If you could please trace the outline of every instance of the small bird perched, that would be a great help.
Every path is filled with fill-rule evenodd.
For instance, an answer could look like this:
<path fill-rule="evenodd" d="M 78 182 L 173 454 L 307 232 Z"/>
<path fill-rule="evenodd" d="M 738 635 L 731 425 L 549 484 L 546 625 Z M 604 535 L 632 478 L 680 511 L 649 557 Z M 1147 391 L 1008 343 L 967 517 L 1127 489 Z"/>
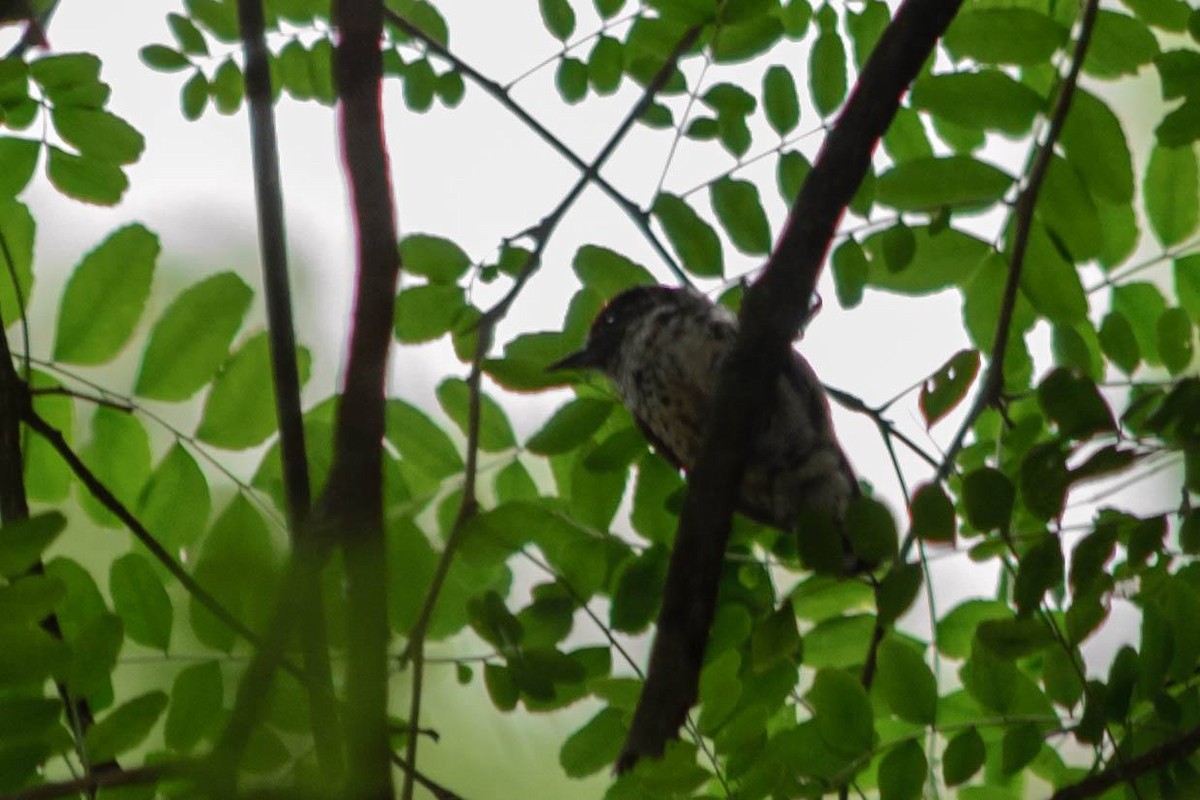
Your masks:
<path fill-rule="evenodd" d="M 659 453 L 685 472 L 693 467 L 699 452 L 706 418 L 713 401 L 723 361 L 733 345 L 738 329 L 736 316 L 693 290 L 641 285 L 625 291 L 611 300 L 594 321 L 584 348 L 551 365 L 550 369 L 597 369 L 608 377 L 648 440 Z M 796 352 L 779 377 L 772 413 L 751 444 L 737 509 L 755 520 L 790 531 L 803 511 L 825 512 L 840 521 L 859 486 L 836 438 L 825 393 L 807 361 Z"/>

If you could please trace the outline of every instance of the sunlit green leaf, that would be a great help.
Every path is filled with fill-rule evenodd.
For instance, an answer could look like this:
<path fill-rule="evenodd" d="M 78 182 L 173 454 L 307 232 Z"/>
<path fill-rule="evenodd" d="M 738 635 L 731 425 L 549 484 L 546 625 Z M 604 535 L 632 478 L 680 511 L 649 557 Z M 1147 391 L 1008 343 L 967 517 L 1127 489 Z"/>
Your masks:
<path fill-rule="evenodd" d="M 747 254 L 764 255 L 770 251 L 771 243 L 770 227 L 756 187 L 747 181 L 724 177 L 710 185 L 710 199 L 718 219 L 736 247 Z"/>
<path fill-rule="evenodd" d="M 138 746 L 150 733 L 168 704 L 168 696 L 162 691 L 152 691 L 128 701 L 98 720 L 87 733 L 85 741 L 90 756 L 100 762 L 107 761 Z"/>
<path fill-rule="evenodd" d="M 1143 184 L 1146 211 L 1152 230 L 1165 248 L 1184 240 L 1195 231 L 1200 219 L 1200 170 L 1194 148 L 1190 146 L 1175 148 L 1155 146 L 1151 153 Z"/>
<path fill-rule="evenodd" d="M 217 274 L 195 284 L 177 296 L 152 329 L 135 385 L 135 393 L 153 399 L 175 401 L 187 399 L 207 384 L 227 357 L 229 346 L 242 322 L 252 300 L 252 291 L 237 274 L 228 272 Z"/>
<path fill-rule="evenodd" d="M 128 341 L 144 310 L 159 250 L 158 238 L 140 225 L 130 225 L 115 232 L 83 258 L 74 270 L 63 294 L 53 354 L 56 360 L 79 364 L 100 364 L 112 359 Z"/>
<path fill-rule="evenodd" d="M 165 652 L 169 646 L 173 622 L 173 607 L 162 582 L 146 558 L 136 553 L 129 553 L 115 560 L 110 567 L 110 590 L 116 612 L 120 615 L 130 638 L 139 643 Z"/>
<path fill-rule="evenodd" d="M 250 337 L 230 356 L 213 382 L 196 434 L 199 439 L 213 445 L 227 449 L 240 450 L 260 444 L 277 429 L 271 364 L 267 334 L 263 332 Z M 311 356 L 306 348 L 300 348 L 296 354 L 301 385 L 307 381 L 311 368 Z"/>
<path fill-rule="evenodd" d="M 690 205 L 677 196 L 667 193 L 660 193 L 655 200 L 652 212 L 663 228 L 686 269 L 696 275 L 707 277 L 723 275 L 724 262 L 720 239 L 712 227 L 698 215 Z"/>

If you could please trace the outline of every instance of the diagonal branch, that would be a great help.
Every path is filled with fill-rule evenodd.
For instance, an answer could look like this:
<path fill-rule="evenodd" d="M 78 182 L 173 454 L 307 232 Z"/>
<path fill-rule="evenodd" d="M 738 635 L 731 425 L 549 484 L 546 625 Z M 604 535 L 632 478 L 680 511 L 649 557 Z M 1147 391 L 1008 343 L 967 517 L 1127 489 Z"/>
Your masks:
<path fill-rule="evenodd" d="M 897 111 L 900 99 L 957 11 L 961 0 L 905 0 L 881 37 L 790 212 L 788 223 L 762 275 L 745 294 L 737 339 L 722 371 L 698 460 L 688 479 L 688 489 L 670 565 L 646 682 L 617 769 L 628 770 L 643 756 L 660 757 L 668 740 L 674 737 L 696 697 L 700 667 L 708 639 L 737 488 L 741 485 L 754 420 L 769 416 L 770 385 L 790 354 L 791 342 L 806 320 L 818 277 L 839 220 L 869 167 L 874 149 Z"/>
<path fill-rule="evenodd" d="M 628 216 L 680 283 L 691 286 L 691 280 L 663 244 L 650 225 L 649 214 L 616 188 L 514 99 L 508 89 L 478 71 L 404 17 L 390 9 L 384 9 L 387 20 L 424 44 L 426 48 L 452 65 L 456 70 L 470 79 L 522 122 L 598 187 Z"/>
<path fill-rule="evenodd" d="M 440 558 L 418 618 L 410 633 L 405 656 L 412 659 L 412 685 L 409 720 L 411 730 L 407 743 L 406 758 L 409 764 L 416 764 L 417 737 L 412 733 L 418 727 L 422 697 L 425 637 L 440 593 L 467 522 L 475 515 L 478 503 L 475 490 L 479 442 L 482 363 L 490 347 L 496 325 L 503 319 L 516 298 L 540 265 L 541 254 L 554 231 L 571 206 L 625 137 L 634 124 L 675 71 L 678 60 L 695 43 L 701 31 L 698 26 L 688 30 L 645 90 L 638 102 L 629 112 L 592 163 L 585 166 L 583 174 L 559 204 L 536 228 L 537 243 L 509 291 L 483 315 L 478 327 L 476 347 L 468 380 L 470 395 L 467 450 L 462 504 Z M 402 798 L 412 800 L 412 778 L 406 777 Z"/>
<path fill-rule="evenodd" d="M 29 428 L 42 437 L 63 460 L 75 476 L 102 506 L 119 519 L 134 536 L 201 605 L 239 637 L 256 647 L 263 646 L 260 636 L 238 619 L 194 579 L 170 553 L 155 539 L 153 535 L 90 469 L 71 448 L 61 433 L 31 408 L 26 408 L 22 419 Z M 302 681 L 308 680 L 306 674 L 295 665 L 285 661 L 281 667 Z"/>
<path fill-rule="evenodd" d="M 1152 771 L 1162 769 L 1177 761 L 1189 758 L 1200 746 L 1200 726 L 1196 726 L 1178 737 L 1167 741 L 1135 757 L 1129 758 L 1098 773 L 1091 775 L 1076 783 L 1058 790 L 1051 796 L 1049 800 L 1083 800 L 1100 795 L 1121 784 L 1131 782 Z"/>
<path fill-rule="evenodd" d="M 1084 8 L 1079 34 L 1071 57 L 1071 66 L 1060 87 L 1047 134 L 1031 170 L 1027 183 L 1017 200 L 1014 210 L 1014 235 L 1009 262 L 1009 274 L 1006 282 L 987 372 L 973 404 L 957 431 L 937 473 L 938 480 L 946 479 L 953 468 L 954 460 L 963 444 L 967 433 L 986 409 L 1000 401 L 1003 391 L 1003 366 L 1032 224 L 1040 188 L 1051 163 L 1055 147 L 1067 118 L 1081 69 L 1090 43 L 1099 5 L 1098 0 L 1089 0 Z M 903 559 L 912 545 L 907 540 L 901 554 Z"/>

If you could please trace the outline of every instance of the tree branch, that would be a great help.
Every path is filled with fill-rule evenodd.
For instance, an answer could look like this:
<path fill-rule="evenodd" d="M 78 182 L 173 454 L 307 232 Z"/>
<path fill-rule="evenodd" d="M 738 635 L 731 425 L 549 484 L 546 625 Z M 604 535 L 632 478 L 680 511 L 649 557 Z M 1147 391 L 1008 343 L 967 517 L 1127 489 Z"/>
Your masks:
<path fill-rule="evenodd" d="M 678 60 L 695 42 L 702 30 L 695 26 L 686 32 L 671 54 L 592 163 L 585 166 L 581 177 L 557 206 L 536 228 L 537 243 L 508 292 L 482 316 L 478 326 L 476 347 L 468 380 L 470 395 L 467 450 L 462 504 L 440 558 L 417 620 L 410 633 L 404 656 L 411 658 L 412 682 L 409 723 L 414 731 L 418 726 L 423 687 L 424 645 L 429 624 L 447 574 L 467 523 L 476 514 L 478 502 L 475 491 L 479 442 L 479 431 L 481 407 L 480 388 L 483 361 L 490 347 L 496 325 L 504 318 L 515 299 L 540 265 L 541 253 L 563 217 L 621 142 L 652 100 L 674 73 Z M 417 738 L 411 731 L 406 746 L 406 759 L 411 764 L 416 764 Z M 412 800 L 413 782 L 410 774 L 405 780 L 402 800 Z"/>
<path fill-rule="evenodd" d="M 66 781 L 44 784 L 3 796 L 2 800 L 54 800 L 55 798 L 76 797 L 82 792 L 86 792 L 93 797 L 97 789 L 142 786 L 156 784 L 164 780 L 182 777 L 195 773 L 195 764 L 188 762 L 172 762 L 131 769 L 121 772 L 102 774 L 89 774 Z"/>
<path fill-rule="evenodd" d="M 449 63 L 459 72 L 471 80 L 522 122 L 605 193 L 633 222 L 662 260 L 668 269 L 682 284 L 691 285 L 690 278 L 666 248 L 651 226 L 648 213 L 610 183 L 514 99 L 508 89 L 479 72 L 404 17 L 390 9 L 384 9 L 387 20 L 424 44 L 426 48 Z"/>
<path fill-rule="evenodd" d="M 953 468 L 954 460 L 962 446 L 968 432 L 985 410 L 1000 400 L 1003 390 L 1003 366 L 1038 195 L 1054 154 L 1054 149 L 1066 120 L 1082 66 L 1090 43 L 1099 4 L 1098 0 L 1088 0 L 1084 8 L 1079 32 L 1068 73 L 1060 87 L 1047 134 L 1031 170 L 1027 183 L 1017 200 L 1014 210 L 1014 236 L 1009 261 L 1009 274 L 1006 282 L 987 372 L 973 404 L 957 431 L 937 473 L 938 480 L 944 480 Z M 901 559 L 911 548 L 911 542 L 906 540 Z"/>
<path fill-rule="evenodd" d="M 810 300 L 838 222 L 869 167 L 874 148 L 897 111 L 902 96 L 956 12 L 961 0 L 905 0 L 878 42 L 833 130 L 829 135 L 789 215 L 788 223 L 762 275 L 745 294 L 737 341 L 725 362 L 698 460 L 688 479 L 688 488 L 670 565 L 646 682 L 617 769 L 628 770 L 643 756 L 661 757 L 667 740 L 675 736 L 697 694 L 699 671 L 707 643 L 736 494 L 745 467 L 747 443 L 753 439 L 754 421 L 769 418 L 770 385 L 791 353 L 791 343 L 807 318 Z"/>
<path fill-rule="evenodd" d="M 1163 768 L 1174 762 L 1190 757 L 1200 746 L 1200 726 L 1196 726 L 1177 738 L 1170 740 L 1135 757 L 1129 758 L 1098 773 L 1089 776 L 1081 781 L 1058 790 L 1051 796 L 1050 800 L 1083 800 L 1101 795 L 1108 790 L 1123 783 L 1131 782 L 1144 774 Z"/>
<path fill-rule="evenodd" d="M 317 759 L 330 785 L 337 785 L 341 771 L 341 747 L 337 737 L 339 728 L 319 581 L 320 558 L 310 524 L 311 500 L 288 269 L 282 191 L 262 0 L 237 0 L 245 59 L 245 80 L 250 119 L 260 245 L 277 418 L 288 526 L 293 546 L 291 563 L 268 633 L 242 679 L 230 719 L 214 752 L 216 762 L 231 781 L 268 695 L 273 676 L 298 620 L 303 662 L 310 679 L 306 684 Z"/>
<path fill-rule="evenodd" d="M 383 0 L 337 0 L 333 13 L 339 34 L 334 56 L 341 148 L 348 179 L 356 231 L 357 269 L 355 300 L 343 394 L 335 422 L 333 462 L 323 498 L 320 523 L 335 532 L 344 548 L 348 615 L 347 628 L 346 718 L 348 796 L 367 799 L 392 798 L 387 716 L 388 660 L 387 579 L 383 511 L 382 462 L 386 373 L 392 333 L 394 301 L 400 266 L 390 172 L 381 108 Z"/>

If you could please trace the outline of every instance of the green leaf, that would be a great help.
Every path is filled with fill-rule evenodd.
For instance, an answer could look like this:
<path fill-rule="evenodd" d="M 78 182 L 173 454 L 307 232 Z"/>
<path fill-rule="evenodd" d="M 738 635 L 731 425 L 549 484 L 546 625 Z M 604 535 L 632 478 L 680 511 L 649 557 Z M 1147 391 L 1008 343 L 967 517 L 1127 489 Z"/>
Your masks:
<path fill-rule="evenodd" d="M 968 523 L 978 531 L 987 531 L 997 529 L 1004 530 L 1008 526 L 1015 498 L 1015 490 L 1010 480 L 1001 471 L 988 467 L 984 467 L 970 473 L 963 479 L 962 498 Z"/>
<path fill-rule="evenodd" d="M 710 184 L 710 199 L 716 216 L 736 247 L 743 252 L 752 255 L 765 255 L 770 252 L 771 244 L 770 227 L 755 185 L 751 182 L 724 177 Z"/>
<path fill-rule="evenodd" d="M 244 78 L 238 65 L 230 58 L 226 58 L 217 68 L 213 76 L 211 84 L 211 95 L 218 112 L 228 115 L 236 113 L 241 106 L 245 92 Z"/>
<path fill-rule="evenodd" d="M 946 48 L 956 60 L 970 58 L 980 63 L 999 64 L 1033 65 L 1046 62 L 1067 39 L 1067 31 L 1058 22 L 1032 8 L 1016 7 L 1007 8 L 969 7 L 958 14 L 945 34 L 944 43 Z"/>
<path fill-rule="evenodd" d="M 253 629 L 261 629 L 272 613 L 277 600 L 276 589 L 280 576 L 281 557 L 278 548 L 261 514 L 244 495 L 237 494 L 217 518 L 199 546 L 193 568 L 193 575 L 230 613 Z M 235 642 L 234 633 L 193 598 L 189 605 L 189 615 L 193 632 L 202 643 L 211 648 L 227 652 Z"/>
<path fill-rule="evenodd" d="M 202 739 L 214 737 L 223 714 L 224 694 L 222 674 L 219 661 L 209 661 L 187 667 L 177 675 L 172 685 L 171 698 L 164 730 L 164 741 L 167 747 L 179 752 L 188 753 L 195 749 Z"/>
<path fill-rule="evenodd" d="M 768 122 L 777 134 L 784 136 L 796 128 L 800 119 L 800 108 L 794 80 L 791 73 L 785 66 L 773 65 L 765 72 L 763 80 L 763 106 Z"/>
<path fill-rule="evenodd" d="M 1022 460 L 1020 475 L 1021 496 L 1027 509 L 1041 520 L 1054 519 L 1061 515 L 1070 481 L 1070 475 L 1066 465 L 1062 445 L 1057 442 L 1047 442 L 1031 448 Z"/>
<path fill-rule="evenodd" d="M 913 160 L 893 167 L 879 177 L 876 186 L 876 197 L 879 202 L 902 211 L 923 211 L 948 206 L 963 206 L 969 208 L 977 208 L 989 205 L 1001 199 L 1012 184 L 1012 177 L 998 168 L 968 156 L 952 156 Z"/>
<path fill-rule="evenodd" d="M 173 622 L 173 610 L 170 599 L 159 576 L 145 557 L 137 553 L 129 553 L 115 560 L 110 567 L 110 591 L 116 611 L 121 617 L 129 637 L 138 643 L 166 652 L 169 646 Z"/>
<path fill-rule="evenodd" d="M 464 290 L 455 284 L 441 284 L 431 283 L 405 288 L 397 295 L 395 307 L 394 330 L 397 340 L 406 343 L 417 343 L 435 340 L 452 330 L 466 306 Z"/>
<path fill-rule="evenodd" d="M 1135 75 L 1140 67 L 1152 61 L 1159 51 L 1157 40 L 1144 23 L 1134 17 L 1103 9 L 1097 13 L 1091 41 L 1083 65 L 1084 73 L 1103 78 L 1115 78 L 1125 75 Z"/>
<path fill-rule="evenodd" d="M 985 70 L 978 72 L 960 72 L 919 77 L 913 85 L 911 99 L 914 108 L 921 109 L 958 125 L 985 130 L 997 130 L 1013 136 L 1028 133 L 1036 116 L 1045 104 L 1043 98 L 1030 88 L 998 70 Z"/>
<path fill-rule="evenodd" d="M 1156 326 L 1158 350 L 1164 364 L 1172 375 L 1178 375 L 1190 366 L 1194 352 L 1193 339 L 1193 326 L 1188 312 L 1181 308 L 1169 308 L 1161 315 Z"/>
<path fill-rule="evenodd" d="M 956 407 L 965 397 L 967 392 L 977 377 L 980 366 L 980 353 L 976 350 L 961 350 L 953 356 L 940 368 L 922 383 L 918 404 L 926 424 L 930 428 Z"/>
<path fill-rule="evenodd" d="M 539 7 L 544 25 L 553 36 L 561 41 L 568 39 L 574 33 L 576 22 L 575 15 L 568 0 L 539 0 Z"/>
<path fill-rule="evenodd" d="M 985 708 L 996 712 L 1005 713 L 1011 706 L 1016 693 L 1019 676 L 1016 665 L 1009 659 L 1002 658 L 980 642 L 976 636 L 972 641 L 970 649 L 970 658 L 963 666 L 959 673 L 963 686 L 972 698 Z"/>
<path fill-rule="evenodd" d="M 260 444 L 276 431 L 277 425 L 271 364 L 267 334 L 261 332 L 250 337 L 230 356 L 215 379 L 206 401 L 196 435 L 201 440 L 223 449 L 240 450 Z M 308 379 L 311 369 L 311 356 L 307 349 L 301 348 L 296 352 L 301 386 Z"/>
<path fill-rule="evenodd" d="M 602 35 L 597 40 L 590 53 L 587 68 L 587 76 L 597 93 L 604 95 L 613 94 L 619 87 L 623 72 L 624 48 L 617 39 Z"/>
<path fill-rule="evenodd" d="M 986 747 L 976 728 L 972 727 L 955 734 L 949 741 L 942 755 L 943 779 L 948 787 L 956 786 L 968 780 L 983 766 L 986 756 Z"/>
<path fill-rule="evenodd" d="M 654 618 L 660 604 L 667 567 L 667 556 L 661 548 L 654 547 L 637 556 L 626 559 L 615 572 L 610 610 L 610 624 L 616 630 L 625 633 L 636 633 L 646 628 Z"/>
<path fill-rule="evenodd" d="M 915 159 L 932 157 L 933 151 L 919 114 L 911 108 L 901 106 L 883 138 L 883 145 L 894 162 L 899 163 Z"/>
<path fill-rule="evenodd" d="M 182 70 L 192 66 L 189 58 L 184 54 L 168 46 L 154 44 L 145 46 L 139 51 L 140 60 L 149 68 L 162 72 L 173 72 Z"/>
<path fill-rule="evenodd" d="M 12 521 L 0 527 L 0 575 L 11 581 L 29 571 L 42 557 L 44 551 L 66 527 L 66 519 L 60 512 L 52 511 L 38 514 L 25 519 Z"/>
<path fill-rule="evenodd" d="M 207 384 L 227 357 L 230 344 L 241 325 L 253 297 L 251 288 L 233 272 L 224 272 L 207 278 L 191 286 L 172 301 L 153 328 L 142 360 L 134 390 L 136 394 L 156 400 L 179 401 L 189 398 Z"/>
<path fill-rule="evenodd" d="M 1086 321 L 1088 308 L 1086 295 L 1077 270 L 1074 265 L 1065 259 L 1046 228 L 1039 222 L 1035 222 L 1030 229 L 1025 259 L 1025 266 L 1020 277 L 1020 286 L 1023 294 L 1037 311 L 1055 323 L 1069 325 Z"/>
<path fill-rule="evenodd" d="M 904 564 L 889 570 L 876 589 L 876 607 L 881 624 L 890 624 L 894 622 L 911 607 L 921 589 L 923 577 L 923 571 L 919 564 Z"/>
<path fill-rule="evenodd" d="M 174 37 L 185 53 L 207 56 L 209 52 L 205 38 L 190 18 L 176 13 L 169 13 L 167 17 L 167 21 Z"/>
<path fill-rule="evenodd" d="M 688 203 L 674 195 L 663 192 L 656 197 L 652 212 L 662 226 L 671 244 L 690 273 L 702 277 L 718 277 L 723 274 L 724 264 L 720 239 L 712 227 L 697 214 Z"/>
<path fill-rule="evenodd" d="M 606 301 L 625 289 L 638 285 L 657 283 L 650 272 L 640 265 L 609 249 L 592 245 L 585 245 L 578 250 L 572 263 L 572 269 L 583 285 L 596 291 Z"/>
<path fill-rule="evenodd" d="M 210 85 L 208 79 L 199 69 L 192 76 L 182 87 L 180 97 L 181 111 L 185 119 L 192 121 L 199 119 L 202 115 L 210 96 Z"/>
<path fill-rule="evenodd" d="M 486 452 L 496 452 L 517 446 L 515 436 L 506 415 L 498 403 L 485 393 L 481 392 L 480 397 L 481 402 L 479 432 L 479 447 Z M 448 378 L 438 385 L 436 392 L 439 403 L 448 416 L 457 424 L 464 435 L 468 435 L 470 424 L 469 417 L 470 389 L 465 381 L 457 378 Z"/>
<path fill-rule="evenodd" d="M 1012 775 L 1018 772 L 1037 756 L 1043 744 L 1042 735 L 1038 726 L 1032 723 L 1024 723 L 1011 728 L 1005 731 L 1002 743 L 1002 772 L 1006 775 Z"/>
<path fill-rule="evenodd" d="M 878 652 L 878 686 L 892 713 L 904 720 L 923 725 L 932 724 L 936 717 L 937 695 L 937 684 L 932 672 L 919 651 L 908 643 L 889 637 L 881 643 Z"/>
<path fill-rule="evenodd" d="M 912 531 L 920 540 L 928 542 L 953 543 L 955 536 L 956 515 L 952 503 L 940 485 L 936 483 L 927 483 L 918 487 L 913 496 L 911 505 Z"/>
<path fill-rule="evenodd" d="M 101 763 L 135 748 L 147 738 L 168 704 L 168 696 L 162 691 L 154 691 L 139 696 L 123 704 L 99 720 L 86 734 L 85 743 L 89 757 Z"/>
<path fill-rule="evenodd" d="M 1019 619 L 1009 618 L 986 620 L 980 623 L 976 632 L 977 641 L 990 652 L 1003 659 L 1012 660 L 1029 656 L 1055 644 L 1054 635 L 1043 621 L 1037 618 Z M 977 650 L 973 650 L 972 659 L 977 654 Z"/>
<path fill-rule="evenodd" d="M 1069 253 L 1072 261 L 1081 262 L 1100 256 L 1104 238 L 1103 224 L 1097 206 L 1079 174 L 1070 163 L 1055 156 L 1051 162 L 1039 192 L 1036 212 L 1038 217 L 1057 238 Z"/>
<path fill-rule="evenodd" d="M 895 522 L 888 508 L 874 498 L 860 497 L 852 501 L 847 511 L 845 526 L 855 553 L 868 564 L 877 564 L 893 557 L 898 549 L 898 540 Z"/>
<path fill-rule="evenodd" d="M 64 194 L 79 200 L 100 205 L 116 205 L 128 187 L 128 180 L 119 166 L 86 156 L 75 156 L 53 145 L 48 145 L 47 173 L 52 183 Z"/>
<path fill-rule="evenodd" d="M 918 800 L 922 797 L 928 766 L 924 750 L 918 741 L 910 739 L 892 748 L 882 760 L 879 767 L 879 776 L 880 800 Z"/>
<path fill-rule="evenodd" d="M 1175 259 L 1173 266 L 1174 284 L 1177 298 L 1180 306 L 1186 310 L 1191 318 L 1195 320 L 1200 320 L 1200 253 Z"/>
<path fill-rule="evenodd" d="M 1119 119 L 1102 100 L 1082 89 L 1076 89 L 1060 140 L 1068 161 L 1072 164 L 1089 189 L 1097 198 L 1113 204 L 1130 204 L 1134 191 L 1133 168 L 1127 141 Z"/>
<path fill-rule="evenodd" d="M 615 16 L 621 9 L 624 5 L 625 0 L 592 0 L 601 19 L 608 20 Z"/>
<path fill-rule="evenodd" d="M 40 627 L 7 620 L 0 622 L 0 680 L 6 685 L 35 683 L 39 684 L 52 674 L 61 672 L 70 659 L 70 651 L 60 640 L 53 637 Z"/>
<path fill-rule="evenodd" d="M 1148 282 L 1127 282 L 1114 287 L 1112 291 L 1112 310 L 1121 314 L 1129 323 L 1142 358 L 1148 365 L 1157 365 L 1162 363 L 1157 344 L 1158 337 L 1157 328 L 1158 321 L 1167 308 L 1166 302 L 1157 286 Z"/>
<path fill-rule="evenodd" d="M 623 714 L 616 708 L 609 707 L 603 709 L 565 740 L 559 754 L 559 762 L 568 777 L 579 779 L 595 773 L 614 763 L 619 754 L 627 729 Z"/>
<path fill-rule="evenodd" d="M 1143 184 L 1146 212 L 1152 229 L 1163 246 L 1169 247 L 1186 239 L 1195 230 L 1200 219 L 1200 175 L 1194 148 L 1190 145 L 1171 149 L 1156 144 L 1151 153 Z"/>
<path fill-rule="evenodd" d="M 861 303 L 870 268 L 865 254 L 860 244 L 854 238 L 847 238 L 834 251 L 832 259 L 832 270 L 839 304 L 848 309 L 853 308 Z"/>
<path fill-rule="evenodd" d="M 837 752 L 850 756 L 857 756 L 869 750 L 875 742 L 874 717 L 865 690 L 856 678 L 845 671 L 832 669 L 822 669 L 817 672 L 806 698 L 813 715 L 817 730 L 825 744 Z"/>
<path fill-rule="evenodd" d="M 158 238 L 140 225 L 130 225 L 115 232 L 83 258 L 73 272 L 63 293 L 54 348 L 54 360 L 87 365 L 104 363 L 115 357 L 128 340 L 143 312 L 159 250 Z"/>
<path fill-rule="evenodd" d="M 463 469 L 464 464 L 456 446 L 449 436 L 420 409 L 400 399 L 393 398 L 388 400 L 385 415 L 386 421 L 385 436 L 400 454 L 402 462 L 408 462 L 437 482 Z"/>
<path fill-rule="evenodd" d="M 101 406 L 96 409 L 91 422 L 92 437 L 80 453 L 81 459 L 122 504 L 129 508 L 133 506 L 150 472 L 151 453 L 148 435 L 139 420 L 131 414 L 109 407 Z M 83 508 L 94 521 L 105 526 L 116 527 L 121 523 L 89 493 L 80 498 Z"/>
<path fill-rule="evenodd" d="M 773 16 L 761 15 L 738 23 L 721 25 L 714 37 L 712 48 L 713 59 L 716 64 L 731 64 L 753 59 L 769 51 L 783 37 L 783 28 L 779 20 Z M 727 9 L 734 4 L 727 4 Z"/>
<path fill-rule="evenodd" d="M 137 161 L 144 149 L 145 141 L 141 134 L 128 123 L 110 112 L 98 109 L 59 105 L 52 110 L 51 118 L 55 128 L 64 141 L 76 147 L 82 156 L 113 164 L 128 164 Z"/>
<path fill-rule="evenodd" d="M 835 32 L 823 32 L 816 40 L 810 53 L 809 68 L 812 100 L 819 115 L 826 117 L 836 110 L 845 97 L 847 89 L 847 76 L 845 47 L 841 37 Z"/>
<path fill-rule="evenodd" d="M 1038 386 L 1038 401 L 1047 416 L 1055 422 L 1063 436 L 1074 439 L 1086 439 L 1096 434 L 1116 431 L 1116 424 L 1111 410 L 1099 392 L 1094 382 L 1065 368 L 1056 368 Z"/>
<path fill-rule="evenodd" d="M 796 616 L 790 603 L 784 603 L 781 607 L 761 621 L 754 629 L 751 641 L 751 663 L 756 674 L 762 674 L 782 662 L 789 661 L 801 648 L 802 644 L 796 621 Z"/>
<path fill-rule="evenodd" d="M 61 604 L 65 597 L 67 589 L 64 583 L 56 578 L 35 574 L 30 574 L 16 579 L 0 587 L 0 611 L 7 622 L 34 625 L 39 623 L 53 613 L 56 607 Z"/>
<path fill-rule="evenodd" d="M 400 256 L 403 270 L 410 273 L 424 276 L 434 283 L 453 283 L 466 272 L 470 265 L 470 259 L 458 245 L 448 239 L 428 234 L 413 234 L 404 238 L 400 243 Z"/>
<path fill-rule="evenodd" d="M 1013 583 L 1013 599 L 1019 613 L 1024 616 L 1029 616 L 1037 610 L 1046 592 L 1054 590 L 1061 586 L 1064 576 L 1064 561 L 1061 546 L 1056 537 L 1049 535 L 1044 537 L 1022 555 L 1019 562 L 1016 578 Z"/>
<path fill-rule="evenodd" d="M 34 140 L 12 137 L 0 137 L 0 163 L 5 166 L 0 175 L 0 197 L 14 197 L 25 189 L 32 178 L 41 148 L 41 144 Z"/>
<path fill-rule="evenodd" d="M 811 165 L 806 157 L 798 151 L 791 150 L 780 154 L 777 169 L 777 185 L 782 199 L 789 205 L 793 203 L 798 196 L 804 181 L 811 169 Z"/>
<path fill-rule="evenodd" d="M 165 455 L 147 482 L 138 500 L 137 517 L 168 551 L 177 555 L 194 543 L 206 528 L 211 511 L 211 498 L 207 480 L 195 460 L 181 444 L 176 443 Z"/>
<path fill-rule="evenodd" d="M 526 448 L 531 452 L 547 455 L 565 452 L 588 440 L 609 417 L 613 409 L 613 402 L 590 398 L 577 398 L 557 410 L 554 414 L 526 443 Z"/>

